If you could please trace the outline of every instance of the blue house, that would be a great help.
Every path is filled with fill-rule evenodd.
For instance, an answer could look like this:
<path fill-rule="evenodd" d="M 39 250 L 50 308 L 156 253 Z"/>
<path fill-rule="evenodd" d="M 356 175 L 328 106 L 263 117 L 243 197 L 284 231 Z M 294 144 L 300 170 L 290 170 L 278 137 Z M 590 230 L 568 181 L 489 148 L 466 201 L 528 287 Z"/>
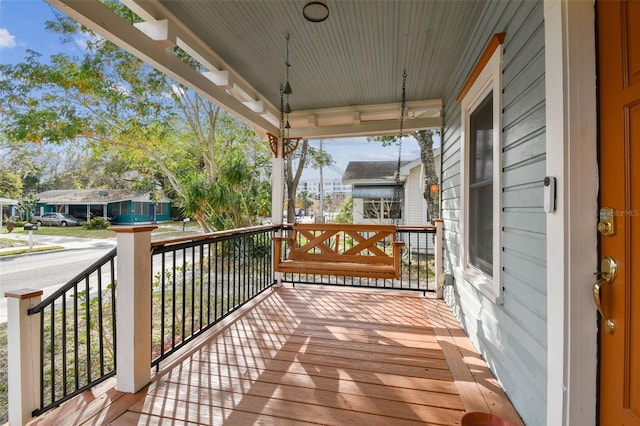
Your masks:
<path fill-rule="evenodd" d="M 39 214 L 50 212 L 58 212 L 69 213 L 80 218 L 95 217 L 110 218 L 114 224 L 127 224 L 150 223 L 170 220 L 171 201 L 168 197 L 163 197 L 153 200 L 150 193 L 138 193 L 127 189 L 105 190 L 90 189 L 82 190 L 74 190 L 56 190 L 46 191 L 38 194 L 38 202 L 34 213 Z"/>

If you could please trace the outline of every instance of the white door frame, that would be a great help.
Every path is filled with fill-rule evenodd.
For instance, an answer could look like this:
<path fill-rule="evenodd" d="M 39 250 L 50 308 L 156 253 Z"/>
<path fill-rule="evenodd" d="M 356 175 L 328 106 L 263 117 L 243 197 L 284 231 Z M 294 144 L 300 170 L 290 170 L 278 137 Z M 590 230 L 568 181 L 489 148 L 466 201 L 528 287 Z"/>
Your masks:
<path fill-rule="evenodd" d="M 557 178 L 557 210 L 547 214 L 547 368 L 547 425 L 591 425 L 596 423 L 597 355 L 597 318 L 592 297 L 593 274 L 597 265 L 597 238 L 596 225 L 598 179 L 597 166 L 596 64 L 595 13 L 593 1 L 557 0 L 544 0 L 545 33 L 546 125 L 547 175 Z"/>

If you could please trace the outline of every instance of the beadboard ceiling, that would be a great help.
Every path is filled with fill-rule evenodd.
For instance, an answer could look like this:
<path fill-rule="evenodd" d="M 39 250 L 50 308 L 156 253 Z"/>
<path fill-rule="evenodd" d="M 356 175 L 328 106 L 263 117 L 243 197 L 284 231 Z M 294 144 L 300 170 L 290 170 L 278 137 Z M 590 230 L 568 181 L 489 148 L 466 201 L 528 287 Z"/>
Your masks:
<path fill-rule="evenodd" d="M 263 131 L 278 131 L 280 114 L 280 85 L 286 81 L 286 35 L 290 34 L 289 49 L 289 80 L 294 92 L 290 96 L 292 136 L 312 137 L 383 134 L 397 131 L 402 89 L 402 73 L 406 69 L 407 128 L 440 127 L 443 90 L 468 45 L 467 37 L 484 7 L 483 1 L 405 0 L 328 0 L 329 18 L 321 23 L 308 22 L 302 17 L 303 0 L 122 0 L 126 5 L 144 21 L 134 27 L 114 16 L 108 16 L 111 12 L 95 0 L 46 0 L 51 4 L 180 81 L 200 91 L 229 111 Z M 200 61 L 206 71 L 198 73 L 185 69 L 167 54 L 166 48 L 178 45 Z"/>

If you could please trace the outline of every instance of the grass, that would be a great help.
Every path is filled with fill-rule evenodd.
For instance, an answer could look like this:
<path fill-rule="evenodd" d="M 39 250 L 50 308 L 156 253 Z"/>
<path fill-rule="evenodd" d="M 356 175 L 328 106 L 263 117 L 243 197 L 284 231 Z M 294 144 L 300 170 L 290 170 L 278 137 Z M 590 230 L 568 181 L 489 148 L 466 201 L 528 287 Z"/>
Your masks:
<path fill-rule="evenodd" d="M 81 227 L 59 227 L 41 226 L 33 233 L 40 235 L 62 236 L 83 238 L 104 239 L 116 237 L 116 232 L 107 229 L 99 230 L 88 230 Z M 152 234 L 166 234 L 185 235 L 192 234 L 199 229 L 198 225 L 185 227 L 185 231 L 183 231 L 174 227 L 164 226 L 159 223 L 159 227 L 152 232 Z M 29 231 L 24 231 L 23 228 L 15 228 L 11 234 L 23 235 L 27 236 Z M 2 234 L 7 234 L 6 228 L 3 227 Z"/>
<path fill-rule="evenodd" d="M 40 226 L 33 234 L 44 235 L 89 238 L 100 239 L 113 238 L 117 234 L 113 231 L 107 230 L 86 230 L 81 227 L 58 227 Z M 25 231 L 21 228 L 15 228 L 12 234 L 24 235 L 28 235 L 29 231 Z"/>

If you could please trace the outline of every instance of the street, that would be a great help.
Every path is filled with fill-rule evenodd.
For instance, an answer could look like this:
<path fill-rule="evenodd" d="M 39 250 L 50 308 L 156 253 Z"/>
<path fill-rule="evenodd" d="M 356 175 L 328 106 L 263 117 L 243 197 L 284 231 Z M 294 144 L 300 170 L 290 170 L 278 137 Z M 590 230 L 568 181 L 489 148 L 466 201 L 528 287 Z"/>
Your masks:
<path fill-rule="evenodd" d="M 35 253 L 26 255 L 0 257 L 0 299 L 0 323 L 6 322 L 7 318 L 6 304 L 7 300 L 4 296 L 5 292 L 28 288 L 29 289 L 42 289 L 45 297 L 70 280 L 115 246 L 115 239 L 103 240 L 96 240 L 72 238 L 62 240 L 62 237 L 58 237 L 49 243 L 65 246 L 65 250 Z"/>

